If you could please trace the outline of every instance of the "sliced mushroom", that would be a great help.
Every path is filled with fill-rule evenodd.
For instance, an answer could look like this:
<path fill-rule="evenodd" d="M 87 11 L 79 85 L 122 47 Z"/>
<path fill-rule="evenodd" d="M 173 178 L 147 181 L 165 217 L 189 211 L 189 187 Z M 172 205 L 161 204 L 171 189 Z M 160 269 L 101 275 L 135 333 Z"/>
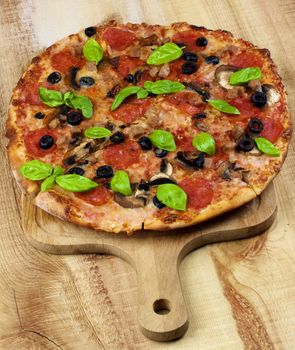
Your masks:
<path fill-rule="evenodd" d="M 203 101 L 210 99 L 210 95 L 208 91 L 202 88 L 199 84 L 195 83 L 189 83 L 188 86 L 189 89 L 194 91 L 199 94 L 202 98 Z"/>
<path fill-rule="evenodd" d="M 223 161 L 216 170 L 218 175 L 225 180 L 230 180 L 235 178 L 242 179 L 243 175 L 244 168 L 237 166 L 235 162 L 233 163 L 232 163 L 228 161 Z"/>
<path fill-rule="evenodd" d="M 168 63 L 164 64 L 163 64 L 158 73 L 158 76 L 162 78 L 167 78 L 170 73 L 170 68 Z"/>
<path fill-rule="evenodd" d="M 74 157 L 75 157 L 75 161 L 78 161 L 87 156 L 92 152 L 93 152 L 93 148 L 95 145 L 95 141 L 93 140 L 89 141 L 86 141 L 81 143 L 77 146 L 75 147 L 66 154 L 64 163 L 66 164 L 67 163 L 67 159 Z"/>
<path fill-rule="evenodd" d="M 223 87 L 227 89 L 232 89 L 235 87 L 229 84 L 229 79 L 233 72 L 234 72 L 240 69 L 239 68 L 231 65 L 220 65 L 215 71 L 215 78 L 219 84 Z"/>
<path fill-rule="evenodd" d="M 278 91 L 273 87 L 273 85 L 268 84 L 264 84 L 262 87 L 262 91 L 266 93 L 267 97 L 267 106 L 271 106 L 278 102 L 280 99 L 280 95 Z"/>
<path fill-rule="evenodd" d="M 169 176 L 172 176 L 173 172 L 173 167 L 171 163 L 166 160 L 168 159 L 164 158 L 161 160 L 160 167 L 160 172 L 165 174 Z"/>
<path fill-rule="evenodd" d="M 230 163 L 229 161 L 223 161 L 218 167 L 216 170 L 216 171 L 219 176 L 225 178 L 223 177 L 224 173 L 229 171 Z"/>
<path fill-rule="evenodd" d="M 144 207 L 146 204 L 146 199 L 142 197 L 129 196 L 125 196 L 117 192 L 115 192 L 114 195 L 114 201 L 118 203 L 121 206 L 125 208 L 137 208 Z"/>

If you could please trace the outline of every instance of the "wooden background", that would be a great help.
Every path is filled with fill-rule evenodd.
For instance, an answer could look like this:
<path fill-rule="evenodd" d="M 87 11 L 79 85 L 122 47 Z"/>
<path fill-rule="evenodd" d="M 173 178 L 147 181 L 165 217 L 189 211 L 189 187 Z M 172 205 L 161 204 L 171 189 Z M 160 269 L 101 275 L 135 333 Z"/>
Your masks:
<path fill-rule="evenodd" d="M 141 334 L 137 325 L 137 289 L 135 273 L 129 265 L 115 257 L 91 255 L 77 256 L 50 256 L 35 250 L 25 241 L 20 223 L 20 196 L 10 172 L 5 151 L 6 141 L 4 135 L 6 113 L 12 88 L 31 58 L 40 50 L 63 36 L 76 32 L 81 28 L 114 17 L 123 21 L 145 22 L 162 24 L 181 20 L 215 29 L 223 28 L 260 46 L 269 48 L 282 76 L 288 92 L 290 112 L 295 114 L 295 2 L 290 0 L 224 0 L 192 1 L 176 0 L 172 1 L 148 0 L 144 1 L 128 0 L 0 0 L 0 84 L 1 138 L 0 229 L 0 349 L 222 349 L 295 349 L 295 161 L 294 138 L 284 168 L 275 181 L 277 191 L 278 213 L 276 222 L 267 232 L 255 238 L 242 241 L 211 245 L 193 252 L 185 259 L 180 268 L 181 280 L 190 318 L 190 327 L 183 339 L 170 343 L 156 343 L 147 339 Z"/>

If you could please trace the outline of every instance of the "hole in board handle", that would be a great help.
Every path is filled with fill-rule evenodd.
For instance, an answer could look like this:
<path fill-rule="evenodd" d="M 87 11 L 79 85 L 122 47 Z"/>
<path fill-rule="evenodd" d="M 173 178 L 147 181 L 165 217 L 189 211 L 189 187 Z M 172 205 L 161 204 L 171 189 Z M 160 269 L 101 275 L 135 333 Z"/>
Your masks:
<path fill-rule="evenodd" d="M 153 304 L 153 308 L 154 312 L 160 315 L 164 315 L 169 313 L 171 309 L 169 300 L 165 299 L 157 299 Z"/>

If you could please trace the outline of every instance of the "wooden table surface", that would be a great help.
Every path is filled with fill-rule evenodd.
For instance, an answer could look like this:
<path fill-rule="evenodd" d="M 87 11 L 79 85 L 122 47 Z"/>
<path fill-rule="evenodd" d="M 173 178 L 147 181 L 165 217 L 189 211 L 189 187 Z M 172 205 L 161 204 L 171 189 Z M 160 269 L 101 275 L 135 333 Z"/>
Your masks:
<path fill-rule="evenodd" d="M 294 138 L 282 171 L 275 181 L 277 193 L 278 213 L 276 221 L 268 231 L 257 237 L 241 241 L 211 245 L 193 252 L 185 259 L 180 268 L 181 280 L 190 318 L 190 328 L 182 339 L 169 343 L 158 343 L 148 340 L 141 334 L 137 324 L 137 289 L 135 273 L 128 264 L 115 257 L 94 255 L 66 256 L 50 256 L 35 250 L 25 241 L 20 223 L 20 194 L 11 175 L 6 156 L 4 132 L 7 107 L 12 89 L 30 60 L 38 51 L 66 35 L 77 32 L 81 28 L 112 18 L 125 21 L 157 23 L 162 24 L 174 21 L 186 21 L 214 29 L 221 28 L 231 31 L 234 35 L 251 41 L 261 47 L 267 47 L 278 66 L 289 95 L 289 108 L 295 116 L 295 2 L 290 0 L 246 0 L 216 1 L 104 0 L 0 0 L 0 93 L 1 131 L 0 234 L 0 349 L 215 349 L 295 349 L 295 161 Z"/>

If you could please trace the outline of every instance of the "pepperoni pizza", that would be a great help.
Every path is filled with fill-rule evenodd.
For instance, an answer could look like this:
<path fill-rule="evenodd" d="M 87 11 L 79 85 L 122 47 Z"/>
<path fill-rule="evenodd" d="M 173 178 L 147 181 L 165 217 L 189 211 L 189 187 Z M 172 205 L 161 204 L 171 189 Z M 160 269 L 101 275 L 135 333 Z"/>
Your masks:
<path fill-rule="evenodd" d="M 57 42 L 35 57 L 13 91 L 7 124 L 8 153 L 12 170 L 17 181 L 23 191 L 32 195 L 37 206 L 62 219 L 98 230 L 132 233 L 137 230 L 167 230 L 192 225 L 211 218 L 249 202 L 262 192 L 279 171 L 286 156 L 292 130 L 283 84 L 267 49 L 260 49 L 246 41 L 234 38 L 231 33 L 220 30 L 210 30 L 185 23 L 175 23 L 168 26 L 141 24 L 119 24 L 113 21 L 104 25 L 88 28 Z"/>

